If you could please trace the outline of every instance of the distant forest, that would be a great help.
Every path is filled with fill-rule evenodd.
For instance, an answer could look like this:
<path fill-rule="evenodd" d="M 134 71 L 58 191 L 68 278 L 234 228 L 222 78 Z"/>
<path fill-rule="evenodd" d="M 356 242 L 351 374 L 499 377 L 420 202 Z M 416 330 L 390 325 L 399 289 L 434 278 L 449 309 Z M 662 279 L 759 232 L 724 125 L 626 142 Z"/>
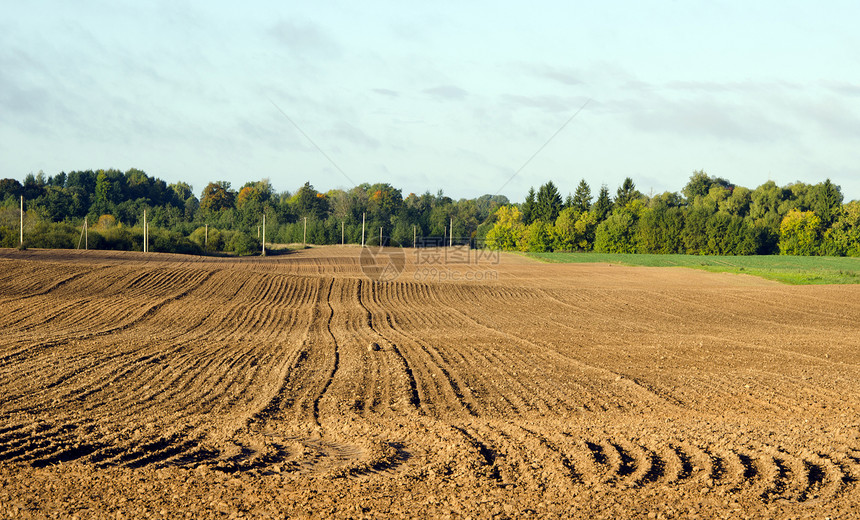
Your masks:
<path fill-rule="evenodd" d="M 721 255 L 775 254 L 860 256 L 860 201 L 844 203 L 840 187 L 827 180 L 814 185 L 797 182 L 780 188 L 772 180 L 752 190 L 696 170 L 681 191 L 648 196 L 641 193 L 629 177 L 612 193 L 603 184 L 595 197 L 584 179 L 565 198 L 552 181 L 528 192 L 521 203 L 512 203 L 500 194 L 454 200 L 440 192 L 402 195 L 401 190 L 386 183 L 360 185 L 348 190 L 317 191 L 308 181 L 294 192 L 275 192 L 268 180 L 249 182 L 237 189 L 222 180 L 207 184 L 198 198 L 186 182 L 169 184 L 138 169 L 110 170 L 62 172 L 56 175 L 28 174 L 22 183 L 14 179 L 0 179 L 0 247 L 19 247 L 20 199 L 24 199 L 24 247 L 81 248 L 82 227 L 87 221 L 89 249 L 143 250 L 143 211 L 147 211 L 150 251 L 202 254 L 213 253 L 254 254 L 260 250 L 262 215 L 266 213 L 266 243 L 300 243 L 319 244 L 360 243 L 363 217 L 368 245 L 378 244 L 381 227 L 384 245 L 412 246 L 415 238 L 419 245 L 463 244 L 496 249 L 526 251 L 586 251 L 632 253 L 675 253 Z"/>

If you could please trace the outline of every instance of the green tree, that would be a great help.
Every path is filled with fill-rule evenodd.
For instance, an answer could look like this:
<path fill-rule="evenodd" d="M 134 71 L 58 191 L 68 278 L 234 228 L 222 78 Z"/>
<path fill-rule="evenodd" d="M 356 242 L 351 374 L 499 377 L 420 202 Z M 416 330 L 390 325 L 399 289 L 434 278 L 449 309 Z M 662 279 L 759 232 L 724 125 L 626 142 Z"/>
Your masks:
<path fill-rule="evenodd" d="M 536 194 L 534 188 L 530 187 L 524 203 L 522 204 L 521 208 L 522 220 L 525 225 L 529 225 L 532 221 L 536 219 Z"/>
<path fill-rule="evenodd" d="M 831 227 L 825 231 L 824 240 L 822 247 L 823 254 L 831 255 L 860 257 L 860 201 L 853 201 L 844 205 L 838 218 Z"/>
<path fill-rule="evenodd" d="M 772 181 L 768 181 L 752 191 L 749 213 L 749 218 L 761 236 L 761 244 L 760 254 L 771 254 L 777 252 L 780 227 L 783 217 L 789 210 L 785 202 L 791 198 L 791 191 L 779 187 Z"/>
<path fill-rule="evenodd" d="M 125 182 L 123 183 L 125 186 L 123 197 L 126 200 L 149 199 L 153 202 L 152 186 L 153 182 L 146 173 L 140 170 L 132 168 L 127 171 L 124 175 Z"/>
<path fill-rule="evenodd" d="M 485 223 L 498 209 L 500 207 L 509 204 L 509 200 L 504 195 L 495 195 L 485 194 L 475 199 L 478 210 L 478 219 Z"/>
<path fill-rule="evenodd" d="M 77 213 L 83 208 L 76 207 L 76 200 L 72 193 L 64 188 L 48 185 L 44 195 L 37 200 L 37 205 L 43 208 L 47 217 L 54 222 L 59 222 L 73 216 L 81 216 Z"/>
<path fill-rule="evenodd" d="M 831 226 L 838 217 L 842 208 L 843 195 L 839 186 L 835 185 L 828 179 L 824 182 L 813 187 L 811 195 L 811 205 L 816 214 L 822 220 L 822 225 L 826 228 Z"/>
<path fill-rule="evenodd" d="M 413 230 L 412 225 L 405 221 L 398 220 L 394 225 L 391 235 L 391 241 L 390 245 L 410 246 L 412 246 L 413 236 Z"/>
<path fill-rule="evenodd" d="M 552 251 L 552 245 L 553 239 L 550 226 L 545 222 L 541 220 L 536 220 L 526 227 L 517 244 L 520 251 L 537 252 L 547 252 Z"/>
<path fill-rule="evenodd" d="M 66 184 L 66 189 L 75 195 L 79 203 L 85 207 L 84 213 L 88 212 L 90 207 L 93 202 L 96 185 L 97 174 L 91 170 L 85 171 L 72 171 L 67 175 Z"/>
<path fill-rule="evenodd" d="M 194 196 L 193 189 L 191 185 L 185 182 L 179 181 L 179 182 L 171 184 L 167 187 L 173 191 L 175 195 L 178 200 L 184 203 L 187 199 Z"/>
<path fill-rule="evenodd" d="M 100 170 L 96 177 L 94 204 L 96 213 L 101 214 L 109 213 L 115 210 L 116 205 L 122 201 L 123 180 L 122 176 L 118 171 L 112 170 Z"/>
<path fill-rule="evenodd" d="M 454 226 L 454 236 L 455 240 L 459 238 L 463 242 L 471 243 L 471 241 L 475 236 L 480 220 L 480 211 L 476 201 L 469 199 L 462 199 L 452 204 L 452 215 Z"/>
<path fill-rule="evenodd" d="M 587 251 L 592 249 L 595 239 L 595 235 L 598 222 L 596 215 L 590 211 L 580 214 L 575 226 L 576 232 L 576 244 L 577 248 L 583 251 Z"/>
<path fill-rule="evenodd" d="M 754 235 L 742 217 L 722 212 L 716 212 L 709 217 L 706 224 L 707 242 L 705 253 L 712 255 L 746 255 L 755 254 L 757 248 Z"/>
<path fill-rule="evenodd" d="M 731 183 L 726 179 L 715 177 L 711 177 L 702 170 L 694 171 L 689 181 L 682 190 L 682 193 L 687 200 L 688 204 L 692 204 L 697 197 L 706 197 L 713 187 L 717 186 L 728 189 L 732 187 Z"/>
<path fill-rule="evenodd" d="M 533 213 L 533 220 L 541 220 L 545 223 L 550 224 L 554 222 L 557 217 L 559 212 L 563 206 L 561 197 L 558 190 L 552 181 L 548 181 L 547 183 L 541 186 L 538 192 L 536 202 L 535 209 Z"/>
<path fill-rule="evenodd" d="M 57 174 L 48 178 L 47 185 L 50 186 L 61 188 L 65 187 L 67 178 L 67 174 L 65 172 L 61 172 Z"/>
<path fill-rule="evenodd" d="M 684 229 L 682 233 L 683 246 L 687 254 L 707 254 L 707 226 L 709 218 L 713 213 L 704 206 L 700 205 L 689 209 L 686 214 L 685 219 Z"/>
<path fill-rule="evenodd" d="M 680 207 L 684 205 L 684 201 L 678 193 L 672 192 L 664 192 L 664 193 L 655 195 L 649 198 L 648 203 L 648 207 L 655 208 L 659 206 L 672 207 Z"/>
<path fill-rule="evenodd" d="M 594 251 L 608 253 L 636 253 L 638 239 L 636 227 L 641 209 L 634 201 L 624 207 L 618 208 L 605 220 L 598 225 L 595 232 Z"/>
<path fill-rule="evenodd" d="M 616 208 L 624 207 L 631 202 L 642 197 L 641 193 L 637 190 L 633 181 L 630 177 L 626 177 L 623 182 L 622 185 L 618 188 L 614 204 Z"/>
<path fill-rule="evenodd" d="M 751 192 L 748 188 L 737 186 L 732 191 L 728 198 L 719 202 L 719 209 L 732 215 L 736 215 L 741 217 L 745 217 L 749 215 L 751 200 Z"/>
<path fill-rule="evenodd" d="M 267 196 L 266 192 L 260 189 L 257 183 L 248 183 L 236 194 L 235 204 L 239 226 L 247 232 L 253 230 L 261 225 L 262 216 L 266 211 L 264 201 Z M 269 225 L 276 224 L 269 219 Z"/>
<path fill-rule="evenodd" d="M 553 250 L 558 251 L 574 251 L 577 247 L 577 237 L 576 224 L 579 215 L 577 211 L 574 207 L 567 207 L 560 211 L 552 230 L 553 242 Z"/>
<path fill-rule="evenodd" d="M 600 190 L 597 198 L 593 206 L 592 210 L 597 220 L 601 222 L 607 218 L 612 208 L 613 203 L 609 195 L 609 191 L 607 186 L 603 184 Z"/>
<path fill-rule="evenodd" d="M 387 226 L 391 221 L 391 217 L 396 215 L 401 209 L 403 205 L 403 200 L 401 191 L 386 183 L 373 184 L 369 189 L 368 208 L 371 214 L 373 220 L 380 222 Z"/>
<path fill-rule="evenodd" d="M 667 254 L 683 252 L 683 246 L 682 235 L 684 227 L 684 214 L 681 208 L 664 203 L 658 203 L 643 210 L 637 226 L 637 250 L 642 253 Z"/>
<path fill-rule="evenodd" d="M 295 193 L 290 202 L 297 217 L 308 217 L 309 219 L 322 220 L 326 217 L 328 210 L 328 203 L 324 194 L 318 193 L 308 181 Z"/>
<path fill-rule="evenodd" d="M 755 189 L 751 195 L 750 216 L 755 222 L 760 222 L 771 227 L 778 228 L 784 214 L 779 213 L 780 206 L 790 195 L 789 191 L 779 187 L 772 181 L 768 181 Z"/>
<path fill-rule="evenodd" d="M 429 212 L 428 218 L 427 220 L 429 228 L 429 235 L 435 237 L 443 237 L 448 235 L 448 230 L 451 216 L 453 212 L 452 203 L 448 203 L 434 206 Z"/>
<path fill-rule="evenodd" d="M 570 206 L 574 208 L 577 213 L 583 213 L 589 211 L 591 208 L 592 197 L 590 188 L 585 179 L 581 179 L 572 198 Z"/>
<path fill-rule="evenodd" d="M 41 171 L 35 175 L 31 173 L 26 176 L 22 188 L 22 194 L 26 200 L 34 200 L 36 199 L 44 194 L 47 183 L 44 172 Z"/>
<path fill-rule="evenodd" d="M 553 249 L 559 251 L 587 251 L 593 246 L 596 228 L 598 223 L 595 215 L 591 212 L 578 213 L 572 206 L 561 210 L 552 230 L 553 240 Z"/>
<path fill-rule="evenodd" d="M 23 185 L 15 179 L 5 178 L 0 180 L 0 201 L 10 197 L 16 199 L 22 195 L 23 191 Z"/>

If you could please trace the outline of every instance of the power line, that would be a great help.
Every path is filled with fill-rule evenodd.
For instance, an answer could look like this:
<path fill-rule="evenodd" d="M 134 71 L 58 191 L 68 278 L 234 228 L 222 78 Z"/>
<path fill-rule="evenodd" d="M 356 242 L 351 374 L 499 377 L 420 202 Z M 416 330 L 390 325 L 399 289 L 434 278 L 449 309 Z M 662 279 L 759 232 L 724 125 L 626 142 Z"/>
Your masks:
<path fill-rule="evenodd" d="M 269 100 L 273 106 L 297 129 L 331 164 L 334 168 L 338 170 L 351 185 L 355 186 L 356 184 L 322 149 L 310 136 L 306 133 L 276 104 L 270 98 Z"/>
<path fill-rule="evenodd" d="M 496 192 L 497 196 L 523 169 L 549 144 L 588 104 L 592 98 L 588 98 L 585 102 L 553 135 L 535 152 L 528 158 L 525 162 Z"/>

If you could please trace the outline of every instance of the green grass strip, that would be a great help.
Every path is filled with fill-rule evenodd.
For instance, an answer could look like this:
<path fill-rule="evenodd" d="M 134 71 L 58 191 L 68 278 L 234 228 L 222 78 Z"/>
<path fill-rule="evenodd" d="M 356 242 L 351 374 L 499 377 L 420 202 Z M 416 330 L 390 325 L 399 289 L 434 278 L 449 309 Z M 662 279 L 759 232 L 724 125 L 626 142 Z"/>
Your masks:
<path fill-rule="evenodd" d="M 685 267 L 717 272 L 753 275 L 791 285 L 834 284 L 860 284 L 860 258 L 838 257 L 810 257 L 771 255 L 761 256 L 706 256 L 671 254 L 667 255 L 651 254 L 564 253 L 525 253 L 525 256 L 546 262 L 561 263 L 608 263 L 632 266 L 659 267 Z"/>

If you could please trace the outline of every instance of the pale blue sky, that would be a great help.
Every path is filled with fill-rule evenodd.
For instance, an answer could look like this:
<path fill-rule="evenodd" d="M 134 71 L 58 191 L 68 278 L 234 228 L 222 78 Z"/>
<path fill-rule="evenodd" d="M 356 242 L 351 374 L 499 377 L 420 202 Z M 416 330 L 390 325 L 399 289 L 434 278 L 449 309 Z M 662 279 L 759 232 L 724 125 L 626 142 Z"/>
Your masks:
<path fill-rule="evenodd" d="M 644 192 L 679 191 L 698 168 L 752 189 L 771 178 L 781 186 L 798 180 L 813 183 L 829 178 L 842 187 L 847 200 L 860 198 L 860 32 L 856 29 L 860 8 L 856 2 L 798 2 L 772 1 L 530 2 L 191 2 L 38 1 L 6 3 L 0 23 L 0 176 L 22 179 L 28 172 L 137 167 L 168 182 L 189 181 L 198 194 L 209 180 L 228 180 L 235 186 L 268 177 L 277 190 L 294 190 L 308 180 L 319 189 L 348 188 L 360 182 L 389 182 L 406 193 L 443 190 L 454 198 L 501 192 L 517 202 L 529 188 L 553 180 L 565 195 L 584 177 L 595 192 L 605 182 L 613 193 L 626 175 Z M 584 109 L 506 186 L 505 182 L 590 98 Z M 340 173 L 275 107 L 288 115 L 347 175 Z"/>

